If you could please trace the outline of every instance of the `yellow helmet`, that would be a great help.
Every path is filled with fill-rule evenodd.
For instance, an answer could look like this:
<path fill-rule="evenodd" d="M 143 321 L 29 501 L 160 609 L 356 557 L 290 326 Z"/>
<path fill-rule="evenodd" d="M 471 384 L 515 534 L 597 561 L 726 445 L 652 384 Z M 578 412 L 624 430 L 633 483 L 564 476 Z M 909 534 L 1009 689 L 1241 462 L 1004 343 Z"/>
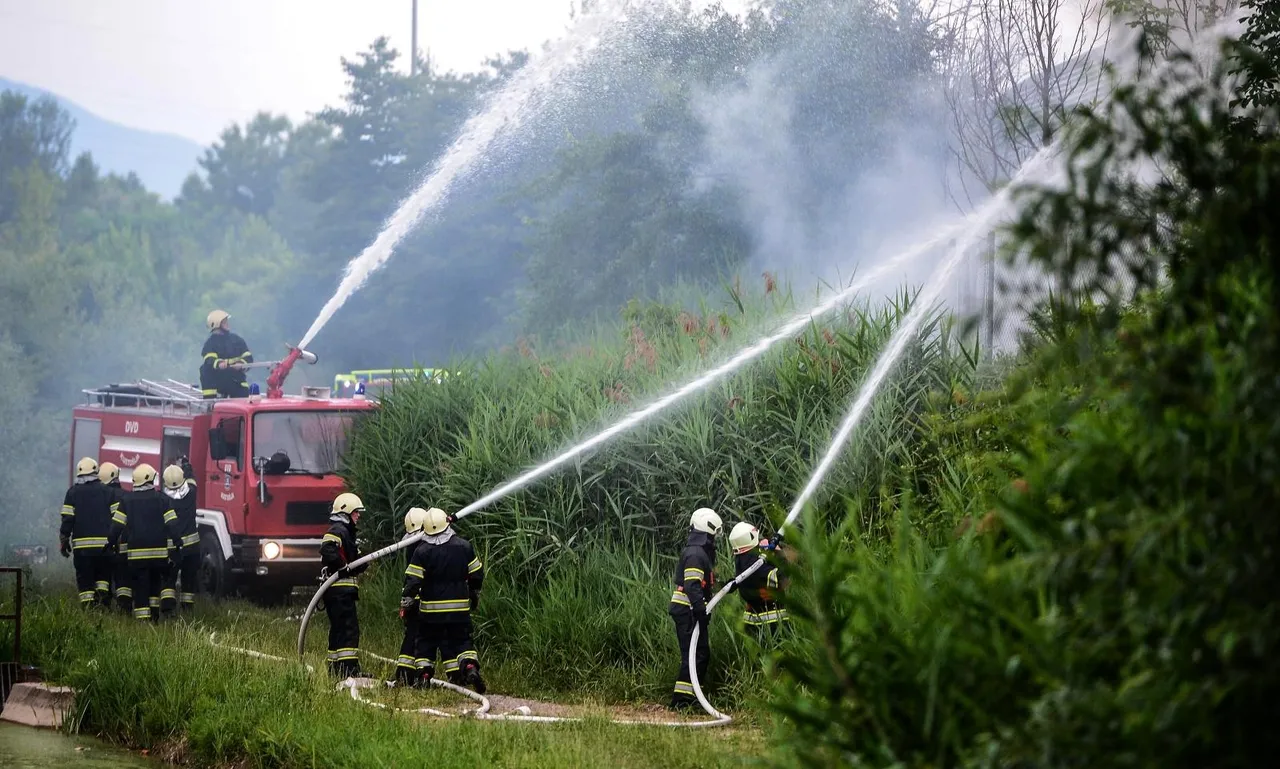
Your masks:
<path fill-rule="evenodd" d="M 736 524 L 731 531 L 729 538 L 730 545 L 735 554 L 746 552 L 759 545 L 759 530 L 750 523 L 744 521 Z"/>
<path fill-rule="evenodd" d="M 93 459 L 89 457 L 83 457 L 77 462 L 76 469 L 76 476 L 80 477 L 98 474 L 99 468 L 97 462 Z"/>
<path fill-rule="evenodd" d="M 99 466 L 98 474 L 100 481 L 105 484 L 109 484 L 117 481 L 120 475 L 119 468 L 114 464 L 110 462 L 104 462 Z"/>
<path fill-rule="evenodd" d="M 407 512 L 404 518 L 404 522 L 406 533 L 412 534 L 422 530 L 428 514 L 427 510 L 417 507 L 413 507 Z"/>
<path fill-rule="evenodd" d="M 206 323 L 209 330 L 212 331 L 220 327 L 230 316 L 228 313 L 222 310 L 214 310 L 208 314 Z"/>
<path fill-rule="evenodd" d="M 132 477 L 132 484 L 135 489 L 145 486 L 154 485 L 155 480 L 157 475 L 155 469 L 150 465 L 146 463 L 142 463 L 133 470 Z"/>
<path fill-rule="evenodd" d="M 185 476 L 181 467 L 175 465 L 171 465 L 165 468 L 162 478 L 165 487 L 169 489 L 176 489 L 181 487 L 185 481 Z"/>
<path fill-rule="evenodd" d="M 434 535 L 439 534 L 446 530 L 450 524 L 449 516 L 441 509 L 433 507 L 425 512 L 426 517 L 423 526 L 423 530 L 428 535 Z"/>
<path fill-rule="evenodd" d="M 337 496 L 334 501 L 331 510 L 331 514 L 340 515 L 349 515 L 359 512 L 363 512 L 364 506 L 359 497 L 348 491 Z"/>

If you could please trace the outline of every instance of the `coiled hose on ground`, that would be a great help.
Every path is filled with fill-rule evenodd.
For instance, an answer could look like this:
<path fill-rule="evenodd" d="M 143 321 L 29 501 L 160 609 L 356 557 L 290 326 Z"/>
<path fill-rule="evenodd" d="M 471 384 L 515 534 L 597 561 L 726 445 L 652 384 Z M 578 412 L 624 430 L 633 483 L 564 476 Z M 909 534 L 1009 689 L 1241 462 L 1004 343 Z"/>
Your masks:
<path fill-rule="evenodd" d="M 580 717 L 540 716 L 516 713 L 490 714 L 490 702 L 484 696 L 465 688 L 433 678 L 431 684 L 466 696 L 481 704 L 478 708 L 464 715 L 476 719 L 494 721 L 515 721 L 539 723 L 556 723 L 582 721 Z M 616 724 L 698 728 L 724 726 L 733 721 L 731 717 L 716 710 L 707 700 L 701 689 L 695 670 L 692 674 L 692 683 L 699 703 L 712 720 L 692 722 L 679 721 L 661 722 L 644 720 L 608 719 Z M 312 617 L 325 591 L 340 577 L 336 572 L 325 580 L 314 595 L 302 617 L 297 644 L 297 652 L 300 660 L 304 654 L 306 634 Z M 350 567 L 360 566 L 416 544 L 422 539 L 422 534 L 415 534 L 351 562 Z M 353 699 L 377 707 L 386 709 L 390 706 L 370 701 L 360 696 L 358 691 L 360 687 L 349 679 L 339 685 L 349 689 Z M 403 712 L 417 713 L 438 717 L 458 717 L 454 714 L 430 708 L 409 709 L 395 708 Z M 284 661 L 284 659 L 246 649 L 222 646 L 227 649 L 249 653 L 254 657 Z M 719 592 L 707 608 L 708 613 L 736 581 L 736 579 Z M 693 653 L 698 637 L 696 625 L 689 654 Z M 370 657 L 394 664 L 393 660 L 366 652 Z M 744 577 L 760 566 L 756 565 L 742 575 Z"/>

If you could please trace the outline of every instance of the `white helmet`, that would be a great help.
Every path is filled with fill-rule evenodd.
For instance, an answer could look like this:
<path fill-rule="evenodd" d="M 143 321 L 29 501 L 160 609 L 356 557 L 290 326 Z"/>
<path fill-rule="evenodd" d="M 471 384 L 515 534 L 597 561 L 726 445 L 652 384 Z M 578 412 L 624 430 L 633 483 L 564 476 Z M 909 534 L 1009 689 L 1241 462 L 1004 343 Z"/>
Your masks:
<path fill-rule="evenodd" d="M 698 509 L 692 514 L 690 523 L 692 529 L 710 534 L 714 537 L 718 534 L 722 527 L 722 521 L 720 517 L 713 509 L 703 507 Z"/>
<path fill-rule="evenodd" d="M 743 521 L 735 524 L 729 536 L 730 545 L 735 554 L 745 552 L 758 546 L 760 538 L 758 528 L 747 522 Z"/>
<path fill-rule="evenodd" d="M 77 462 L 76 469 L 76 477 L 96 476 L 99 472 L 99 467 L 97 462 L 90 457 L 83 457 Z"/>
<path fill-rule="evenodd" d="M 406 533 L 410 534 L 415 533 L 423 529 L 428 514 L 426 510 L 418 507 L 412 507 L 406 514 L 404 518 L 404 522 Z"/>
<path fill-rule="evenodd" d="M 436 535 L 441 533 L 448 529 L 450 522 L 449 516 L 441 509 L 434 507 L 426 511 L 423 526 L 423 531 L 429 536 Z"/>
<path fill-rule="evenodd" d="M 181 487 L 185 482 L 185 476 L 181 467 L 177 465 L 170 465 L 165 468 L 162 474 L 163 483 L 166 488 L 171 490 L 175 490 Z"/>

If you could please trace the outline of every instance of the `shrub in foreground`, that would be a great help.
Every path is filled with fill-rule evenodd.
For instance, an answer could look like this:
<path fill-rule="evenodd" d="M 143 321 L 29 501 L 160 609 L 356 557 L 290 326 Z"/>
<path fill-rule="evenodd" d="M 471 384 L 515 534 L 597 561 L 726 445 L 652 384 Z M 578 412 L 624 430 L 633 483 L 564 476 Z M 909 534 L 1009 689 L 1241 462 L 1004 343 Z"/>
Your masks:
<path fill-rule="evenodd" d="M 780 707 L 792 720 L 792 748 L 813 765 L 1025 767 L 1251 767 L 1271 764 L 1280 746 L 1273 701 L 1280 681 L 1280 616 L 1274 600 L 1280 539 L 1280 284 L 1274 245 L 1280 241 L 1280 141 L 1275 110 L 1259 116 L 1254 133 L 1238 129 L 1221 76 L 1188 90 L 1185 63 L 1148 87 L 1121 89 L 1107 112 L 1084 115 L 1071 143 L 1078 174 L 1066 192 L 1036 191 L 1014 236 L 1024 252 L 1081 292 L 1056 306 L 1070 332 L 1043 353 L 1039 377 L 1079 388 L 1078 409 L 1061 421 L 1028 421 L 1013 428 L 1024 437 L 1015 460 L 1024 481 L 1001 500 L 997 528 L 936 552 L 905 537 L 891 553 L 849 551 L 848 543 L 808 531 L 801 613 L 809 646 L 786 657 Z M 1146 189 L 1115 169 L 1118 161 L 1147 161 L 1169 173 L 1165 182 Z M 1116 294 L 1116 271 L 1136 280 L 1137 305 Z M 1079 313 L 1085 298 L 1105 298 L 1095 312 Z"/>

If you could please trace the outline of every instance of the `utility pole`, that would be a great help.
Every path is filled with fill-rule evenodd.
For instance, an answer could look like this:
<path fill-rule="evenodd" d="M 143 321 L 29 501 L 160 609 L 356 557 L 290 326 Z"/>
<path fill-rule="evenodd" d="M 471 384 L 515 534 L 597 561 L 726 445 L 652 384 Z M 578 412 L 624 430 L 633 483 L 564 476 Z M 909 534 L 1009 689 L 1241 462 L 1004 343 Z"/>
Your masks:
<path fill-rule="evenodd" d="M 411 42 L 410 71 L 411 76 L 417 75 L 418 49 L 418 0 L 412 0 L 412 19 Z"/>

